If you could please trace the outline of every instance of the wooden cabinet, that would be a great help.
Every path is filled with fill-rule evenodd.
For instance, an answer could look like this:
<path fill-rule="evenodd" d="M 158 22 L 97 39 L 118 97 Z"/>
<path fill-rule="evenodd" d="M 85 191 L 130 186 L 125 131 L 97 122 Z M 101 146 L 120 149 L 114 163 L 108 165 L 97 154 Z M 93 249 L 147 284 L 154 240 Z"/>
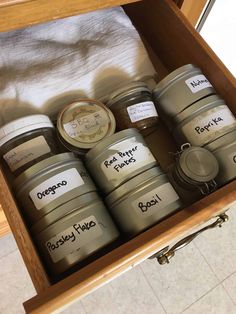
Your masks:
<path fill-rule="evenodd" d="M 46 273 L 33 244 L 3 174 L 0 172 L 0 203 L 1 203 L 37 292 L 36 296 L 24 304 L 26 311 L 30 313 L 46 313 L 54 311 L 82 297 L 98 287 L 131 268 L 171 243 L 185 236 L 189 232 L 236 203 L 236 181 L 232 182 L 194 204 L 190 207 L 185 209 L 122 245 L 76 272 L 55 284 L 50 283 Z M 47 1 L 40 0 L 34 1 L 6 0 L 0 2 L 0 18 L 4 12 L 6 19 L 0 22 L 1 31 L 51 19 L 129 2 L 136 2 L 124 5 L 125 10 L 144 39 L 160 78 L 175 68 L 188 63 L 193 63 L 200 67 L 214 85 L 218 93 L 224 98 L 234 114 L 236 114 L 236 84 L 234 78 L 190 24 L 172 0 L 114 1 L 98 1 L 92 0 L 88 1 L 50 1 L 50 6 Z M 164 169 L 168 164 L 168 153 L 174 145 L 169 133 L 163 125 L 158 133 L 153 135 L 157 147 L 163 147 L 158 157 Z M 53 2 L 54 9 L 50 9 L 51 2 Z M 43 12 L 48 7 L 47 13 Z"/>

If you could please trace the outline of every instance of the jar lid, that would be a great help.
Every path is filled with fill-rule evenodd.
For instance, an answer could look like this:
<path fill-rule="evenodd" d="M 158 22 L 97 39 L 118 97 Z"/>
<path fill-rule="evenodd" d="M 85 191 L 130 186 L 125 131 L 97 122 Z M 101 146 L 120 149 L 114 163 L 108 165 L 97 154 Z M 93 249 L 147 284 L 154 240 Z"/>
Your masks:
<path fill-rule="evenodd" d="M 222 135 L 216 139 L 204 146 L 207 149 L 211 151 L 214 151 L 221 147 L 223 148 L 229 144 L 236 142 L 236 128 L 234 125 L 231 130 L 227 133 Z"/>
<path fill-rule="evenodd" d="M 106 138 L 105 138 L 90 150 L 89 151 L 85 156 L 86 161 L 88 162 L 92 160 L 96 157 L 102 152 L 106 149 L 110 147 L 109 146 L 114 144 L 127 138 L 139 136 L 141 136 L 138 130 L 134 128 L 129 128 L 116 133 Z"/>
<path fill-rule="evenodd" d="M 139 189 L 140 184 L 144 185 L 146 183 L 147 185 L 149 181 L 154 178 L 161 175 L 164 175 L 164 173 L 160 167 L 156 166 L 152 168 L 145 171 L 140 174 L 137 175 L 128 181 L 121 185 L 109 194 L 105 199 L 105 200 L 109 205 L 113 203 L 123 196 L 123 195 L 127 194 L 134 189 Z"/>
<path fill-rule="evenodd" d="M 63 204 L 52 211 L 48 214 L 44 216 L 31 227 L 30 232 L 34 235 L 36 235 L 53 224 L 57 222 L 63 218 L 63 219 L 67 216 L 89 205 L 94 202 L 99 201 L 101 200 L 96 192 L 91 192 L 82 195 L 71 200 Z"/>
<path fill-rule="evenodd" d="M 150 89 L 149 89 L 147 84 L 143 82 L 139 81 L 136 81 L 132 82 L 123 86 L 115 91 L 110 95 L 108 100 L 107 105 L 109 107 L 115 103 L 119 101 L 125 97 L 137 92 L 141 92 L 145 91 L 151 93 Z"/>
<path fill-rule="evenodd" d="M 178 161 L 179 168 L 184 175 L 191 180 L 203 183 L 208 182 L 214 179 L 218 173 L 219 169 L 219 165 L 217 160 L 213 154 L 207 150 L 201 147 L 197 147 L 191 146 L 190 148 L 184 149 Z"/>
<path fill-rule="evenodd" d="M 223 105 L 227 105 L 226 104 L 223 99 L 218 96 L 219 95 L 211 95 L 200 100 L 191 105 L 187 108 L 174 117 L 173 118 L 174 125 L 176 125 L 181 122 L 188 117 L 193 114 L 197 114 L 204 110 L 205 111 L 206 111 L 217 106 Z"/>
<path fill-rule="evenodd" d="M 198 72 L 201 70 L 192 64 L 188 64 L 178 68 L 169 74 L 157 84 L 153 91 L 153 92 L 157 98 L 158 98 L 165 88 L 175 80 L 189 72 L 197 71 Z"/>
<path fill-rule="evenodd" d="M 63 144 L 69 148 L 80 149 L 89 149 L 93 147 L 100 141 L 105 137 L 112 135 L 115 131 L 116 126 L 115 119 L 112 113 L 105 105 L 98 101 L 90 99 L 84 99 L 71 104 L 64 108 L 60 113 L 58 117 L 57 124 L 58 131 L 60 136 L 63 140 Z"/>
<path fill-rule="evenodd" d="M 14 181 L 14 185 L 15 189 L 19 190 L 20 186 L 30 179 L 31 179 L 36 175 L 43 170 L 45 171 L 49 171 L 52 166 L 55 170 L 55 165 L 60 166 L 60 164 L 64 164 L 69 161 L 75 161 L 82 164 L 81 160 L 72 153 L 62 153 L 50 157 L 41 161 L 38 163 L 32 166 L 25 171 L 17 177 Z"/>
<path fill-rule="evenodd" d="M 32 115 L 21 118 L 18 119 L 8 123 L 2 127 L 0 129 L 0 147 L 12 139 L 27 132 L 38 129 L 45 128 L 54 128 L 54 127 L 49 117 L 45 115 L 38 114 L 36 115 Z"/>

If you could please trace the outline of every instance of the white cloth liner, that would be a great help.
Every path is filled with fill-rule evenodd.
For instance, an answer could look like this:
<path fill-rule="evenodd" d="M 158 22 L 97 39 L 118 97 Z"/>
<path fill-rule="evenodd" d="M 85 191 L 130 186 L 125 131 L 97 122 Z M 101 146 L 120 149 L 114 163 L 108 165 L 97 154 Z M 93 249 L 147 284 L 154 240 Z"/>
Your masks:
<path fill-rule="evenodd" d="M 81 98 L 105 99 L 109 94 L 121 85 L 135 79 L 147 76 L 153 76 L 155 71 L 149 59 L 146 51 L 138 33 L 121 7 L 102 10 L 67 18 L 10 32 L 0 33 L 0 126 L 14 119 L 34 113 L 47 113 L 54 119 L 58 110 L 63 106 Z"/>

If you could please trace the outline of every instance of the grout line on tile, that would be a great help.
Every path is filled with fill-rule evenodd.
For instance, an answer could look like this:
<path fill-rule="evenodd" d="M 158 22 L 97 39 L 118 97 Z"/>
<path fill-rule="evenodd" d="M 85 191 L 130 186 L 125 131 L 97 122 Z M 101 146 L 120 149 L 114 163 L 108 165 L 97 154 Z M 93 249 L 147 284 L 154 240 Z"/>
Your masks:
<path fill-rule="evenodd" d="M 215 289 L 216 288 L 221 285 L 223 286 L 221 282 L 220 282 L 217 284 L 209 290 L 196 300 L 190 305 L 185 308 L 181 313 L 182 314 L 189 308 L 194 304 L 200 300 Z"/>
<path fill-rule="evenodd" d="M 154 295 L 159 302 L 164 312 L 167 314 L 167 311 L 166 311 L 164 306 L 156 293 L 149 281 L 147 277 L 142 268 L 143 267 L 140 267 L 141 271 L 143 274 L 146 281 L 148 285 L 151 289 L 152 290 Z"/>
<path fill-rule="evenodd" d="M 196 245 L 194 241 L 193 242 L 194 246 L 198 251 L 205 261 L 213 273 L 215 277 L 218 281 L 218 283 L 221 283 L 222 281 L 217 275 L 217 274 L 214 269 L 208 262 L 206 258 L 199 247 Z"/>
<path fill-rule="evenodd" d="M 227 289 L 225 289 L 224 285 L 221 283 L 224 290 L 235 306 L 236 306 L 236 302 L 234 300 L 228 292 Z"/>
<path fill-rule="evenodd" d="M 227 294 L 234 304 L 236 307 L 236 302 L 235 301 L 231 296 L 227 289 L 225 288 L 223 284 L 224 282 L 225 281 L 230 277 L 236 274 L 236 271 L 232 273 L 223 280 L 221 281 L 223 282 L 221 282 L 224 289 Z"/>

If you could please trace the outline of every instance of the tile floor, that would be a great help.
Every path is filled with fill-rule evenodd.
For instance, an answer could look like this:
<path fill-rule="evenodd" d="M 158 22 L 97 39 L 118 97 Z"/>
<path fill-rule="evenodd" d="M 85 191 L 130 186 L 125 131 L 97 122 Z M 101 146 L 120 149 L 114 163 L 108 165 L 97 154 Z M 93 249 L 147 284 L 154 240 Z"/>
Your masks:
<path fill-rule="evenodd" d="M 188 314 L 236 314 L 236 211 L 236 206 L 228 211 L 230 220 L 220 228 L 206 232 L 185 248 L 179 251 L 169 265 L 161 266 L 153 260 L 148 260 L 115 280 L 97 290 L 80 301 L 75 303 L 62 313 L 67 314 L 125 314 L 129 313 L 156 314 L 177 314 L 181 313 Z M 12 234 L 0 239 L 0 314 L 24 313 L 22 302 L 33 296 L 35 292 L 15 243 Z"/>
<path fill-rule="evenodd" d="M 169 265 L 161 266 L 154 261 L 149 260 L 94 292 L 80 301 L 75 303 L 62 313 L 67 314 L 123 314 L 152 314 L 176 314 L 180 313 L 189 314 L 236 314 L 236 207 L 229 210 L 230 220 L 221 229 L 211 230 L 200 236 L 193 243 L 177 253 L 175 257 Z M 15 243 L 12 234 L 0 239 L 0 314 L 15 314 L 25 313 L 21 303 L 33 296 L 35 292 Z M 215 27 L 209 22 L 202 31 L 202 35 L 206 38 L 220 56 L 219 45 L 215 43 L 216 39 L 210 40 L 209 33 L 220 34 L 210 30 Z M 221 18 L 226 4 L 235 5 L 235 0 L 217 0 L 214 14 L 216 21 L 220 13 Z M 236 63 L 232 53 L 228 54 L 222 52 L 222 59 L 234 74 Z M 231 49 L 233 44 L 232 38 L 229 32 L 228 38 L 231 42 Z M 227 19 L 228 23 L 232 23 L 232 19 Z M 211 16 L 212 23 L 217 24 Z"/>

